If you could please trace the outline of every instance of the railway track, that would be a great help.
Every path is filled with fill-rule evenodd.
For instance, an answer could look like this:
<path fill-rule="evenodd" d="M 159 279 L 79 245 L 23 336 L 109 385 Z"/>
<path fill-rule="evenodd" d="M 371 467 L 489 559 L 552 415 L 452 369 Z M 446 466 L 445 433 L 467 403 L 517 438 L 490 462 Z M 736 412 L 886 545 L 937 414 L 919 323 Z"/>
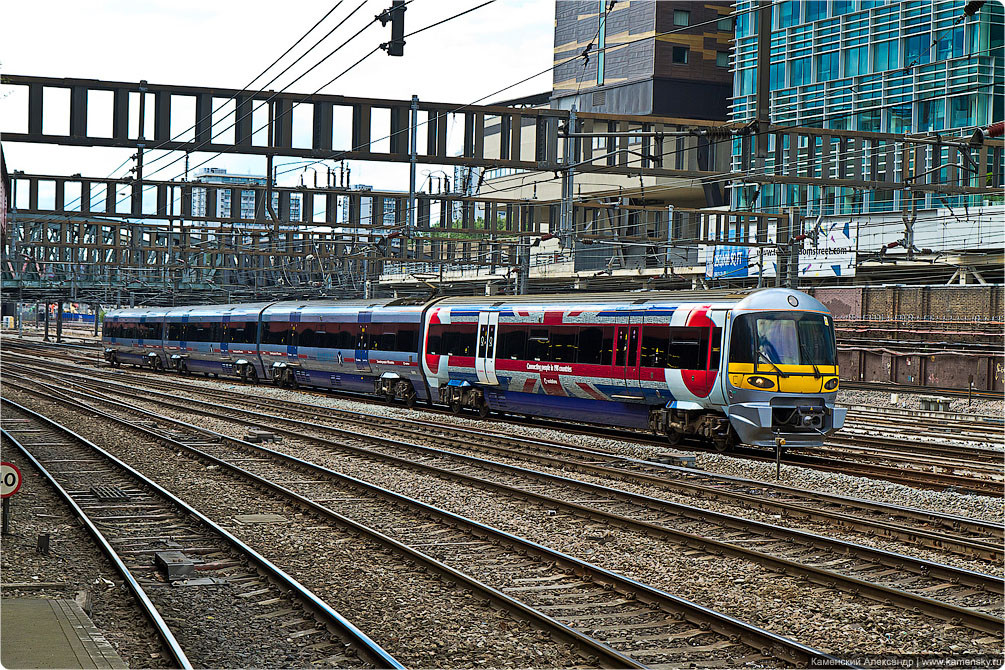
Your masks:
<path fill-rule="evenodd" d="M 877 431 L 889 429 L 873 427 L 869 434 L 860 436 L 838 433 L 837 440 L 856 447 L 846 451 L 835 451 L 836 444 L 828 442 L 825 446 L 829 450 L 826 456 L 815 454 L 810 450 L 790 450 L 782 456 L 782 463 L 828 472 L 843 472 L 851 475 L 894 482 L 910 486 L 935 490 L 948 489 L 984 495 L 1001 496 L 1005 473 L 1001 468 L 989 467 L 984 463 L 956 457 L 950 462 L 934 464 L 928 459 L 918 458 L 918 454 L 935 455 L 944 454 L 945 447 L 933 442 L 913 441 L 903 449 L 863 459 L 863 447 L 869 447 Z M 492 417 L 494 421 L 551 428 L 567 432 L 629 440 L 638 443 L 662 447 L 667 442 L 646 432 L 541 419 L 521 419 L 514 417 Z M 730 451 L 733 456 L 765 462 L 775 461 L 776 457 L 764 449 L 740 447 Z M 360 394 L 338 393 L 366 402 L 381 402 L 371 396 Z M 701 451 L 714 451 L 710 446 L 697 442 L 687 442 L 686 447 Z M 303 390 L 309 394 L 329 395 L 323 391 Z M 431 413 L 448 414 L 447 410 L 429 409 Z M 956 470 L 966 471 L 957 475 Z M 68 360 L 80 360 L 71 356 Z"/>
<path fill-rule="evenodd" d="M 642 459 L 627 458 L 615 452 L 596 448 L 588 449 L 554 441 L 513 436 L 484 429 L 475 430 L 425 420 L 397 418 L 325 407 L 324 411 L 327 418 L 367 430 L 382 429 L 408 439 L 444 441 L 455 448 L 472 450 L 525 463 L 533 463 L 658 489 L 703 501 L 730 501 L 742 514 L 745 509 L 756 509 L 794 519 L 814 519 L 826 524 L 837 524 L 861 533 L 895 539 L 912 546 L 922 546 L 999 563 L 1003 556 L 1001 546 L 1005 536 L 1002 525 L 931 512 L 811 491 L 771 483 L 697 471 Z M 300 419 L 316 420 L 318 408 L 312 404 L 258 396 L 238 391 L 206 388 L 164 378 L 142 377 L 142 383 L 148 388 L 160 389 L 161 397 L 170 401 L 183 392 L 226 404 L 240 403 L 257 411 L 281 412 Z M 109 380 L 110 385 L 137 394 L 140 390 L 119 380 Z M 77 382 L 86 384 L 91 380 L 82 373 L 64 373 Z"/>
<path fill-rule="evenodd" d="M 67 503 L 114 565 L 159 635 L 163 648 L 179 667 L 245 667 L 249 659 L 259 657 L 255 645 L 286 649 L 283 654 L 304 663 L 322 663 L 344 667 L 404 668 L 395 659 L 313 593 L 213 521 L 103 449 L 65 427 L 7 399 L 1 431 L 10 444 L 21 451 Z M 189 586 L 190 597 L 174 597 L 177 586 Z M 231 645 L 206 645 L 205 639 L 229 639 Z M 157 562 L 164 566 L 168 577 L 165 583 Z"/>
<path fill-rule="evenodd" d="M 99 398 L 96 394 L 89 396 L 86 412 L 159 441 L 200 460 L 255 482 L 257 486 L 285 495 L 318 514 L 365 520 L 374 533 L 388 533 L 399 546 L 420 547 L 455 571 L 468 573 L 475 583 L 494 585 L 498 594 L 515 594 L 526 609 L 555 621 L 556 627 L 586 638 L 579 630 L 601 635 L 607 646 L 590 637 L 597 655 L 605 650 L 614 667 L 640 667 L 644 665 L 742 665 L 770 660 L 801 665 L 836 663 L 829 655 L 548 548 L 301 459 L 170 418 Z M 21 389 L 48 396 L 55 401 L 83 406 L 79 393 L 54 388 L 28 390 L 32 383 L 26 380 Z M 338 503 L 340 515 L 323 505 Z"/>
<path fill-rule="evenodd" d="M 276 431 L 294 439 L 351 454 L 356 459 L 371 459 L 432 474 L 448 481 L 462 479 L 467 485 L 492 489 L 511 497 L 547 508 L 552 506 L 599 524 L 600 531 L 610 527 L 628 528 L 636 532 L 658 536 L 681 545 L 683 551 L 696 550 L 744 558 L 784 574 L 796 574 L 826 588 L 837 588 L 876 600 L 897 605 L 989 633 L 998 633 L 1004 623 L 997 615 L 1002 606 L 1003 581 L 999 578 L 747 519 L 743 519 L 607 487 L 406 442 L 311 423 L 192 399 L 170 399 L 160 396 L 155 399 L 159 410 L 172 408 L 183 413 L 199 413 L 233 421 L 237 425 Z M 112 399 L 105 392 L 90 397 L 106 396 L 104 401 L 128 410 L 129 406 Z M 345 440 L 363 438 L 373 446 L 357 447 Z M 120 397 L 142 402 L 143 395 L 118 392 Z M 320 432 L 335 436 L 338 440 L 316 437 Z M 408 451 L 415 455 L 410 458 L 400 456 Z M 937 592 L 939 600 L 929 596 Z M 134 407 L 133 412 L 147 412 Z"/>
<path fill-rule="evenodd" d="M 884 392 L 911 393 L 929 395 L 948 396 L 956 398 L 966 398 L 971 397 L 977 399 L 1002 400 L 1004 391 L 999 390 L 982 390 L 976 389 L 972 391 L 966 389 L 930 386 L 921 386 L 882 382 L 870 382 L 848 381 L 841 379 L 841 388 L 852 390 L 860 390 Z"/>

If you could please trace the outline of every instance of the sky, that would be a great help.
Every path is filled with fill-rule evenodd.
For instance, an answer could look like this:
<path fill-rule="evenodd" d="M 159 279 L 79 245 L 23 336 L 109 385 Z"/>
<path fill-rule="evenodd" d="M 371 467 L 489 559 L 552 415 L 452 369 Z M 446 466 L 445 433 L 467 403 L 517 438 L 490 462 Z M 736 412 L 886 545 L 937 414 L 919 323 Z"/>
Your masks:
<path fill-rule="evenodd" d="M 84 1 L 7 2 L 0 52 L 0 74 L 78 78 L 243 89 L 339 1 L 291 0 L 103 0 Z M 498 0 L 489 5 L 408 39 L 401 59 L 377 52 L 321 92 L 342 95 L 408 100 L 414 93 L 422 100 L 462 104 L 471 102 L 551 66 L 555 7 L 553 0 Z M 129 150 L 3 143 L 8 169 L 41 174 L 75 174 L 105 178 L 133 152 Z M 391 5 L 389 0 L 343 0 L 331 15 L 257 84 L 264 84 L 346 17 L 346 22 L 268 89 L 282 89 Z M 390 27 L 373 24 L 303 79 L 289 86 L 290 93 L 311 93 L 390 37 Z M 405 10 L 406 34 L 480 4 L 484 0 L 413 0 Z M 400 191 L 408 188 L 408 166 L 355 161 L 351 163 L 352 182 Z M 0 87 L 0 131 L 24 132 L 28 97 L 10 87 Z M 235 172 L 265 173 L 265 158 L 224 155 L 205 165 Z M 545 74 L 484 102 L 551 90 L 551 74 Z M 89 100 L 91 119 L 110 119 L 110 104 Z M 161 151 L 146 153 L 146 164 L 162 168 L 180 154 L 158 160 Z M 184 167 L 180 161 L 158 173 L 156 179 L 179 177 Z M 44 131 L 65 126 L 62 115 L 45 115 Z M 299 184 L 301 172 L 295 171 L 280 179 L 280 184 Z M 193 154 L 193 165 L 210 154 Z M 188 124 L 185 118 L 172 131 L 181 131 Z M 129 165 L 113 173 L 122 176 Z"/>

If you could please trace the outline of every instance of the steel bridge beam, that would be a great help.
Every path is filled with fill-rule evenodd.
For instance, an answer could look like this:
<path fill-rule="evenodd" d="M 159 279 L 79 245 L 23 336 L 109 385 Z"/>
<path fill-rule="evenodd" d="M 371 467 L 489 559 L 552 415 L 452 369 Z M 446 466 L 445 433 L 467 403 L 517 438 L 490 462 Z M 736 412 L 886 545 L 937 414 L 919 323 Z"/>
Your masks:
<path fill-rule="evenodd" d="M 572 161 L 563 156 L 562 128 L 570 113 L 563 110 L 419 102 L 419 122 L 427 129 L 415 148 L 420 163 L 553 171 L 570 162 L 581 172 L 712 180 L 730 179 L 738 183 L 770 183 L 875 189 L 909 189 L 945 194 L 989 194 L 1003 185 L 1003 140 L 988 140 L 974 148 L 961 139 L 908 137 L 902 135 L 772 125 L 757 131 L 716 122 L 645 116 L 577 113 L 577 126 L 599 133 L 646 132 L 645 138 L 607 137 L 606 148 L 595 156 L 592 141 L 569 142 Z M 154 139 L 145 141 L 146 148 L 340 160 L 409 161 L 411 149 L 406 120 L 410 101 L 315 94 L 300 94 L 95 80 L 6 75 L 3 83 L 27 90 L 27 118 L 20 121 L 27 132 L 4 132 L 5 141 L 68 145 L 136 148 L 142 142 L 130 132 L 130 103 L 142 94 L 152 96 Z M 100 92 L 113 95 L 111 137 L 91 135 L 87 126 L 89 97 Z M 253 142 L 252 108 L 270 104 L 274 123 L 268 144 L 260 145 Z M 206 117 L 209 110 L 232 98 L 237 118 L 211 130 Z M 447 155 L 448 116 L 459 115 L 456 131 L 463 140 L 462 156 Z M 63 109 L 46 110 L 44 91 L 49 88 L 70 90 L 70 104 Z M 71 133 L 62 136 L 43 132 L 42 117 L 64 114 Z M 750 174 L 754 142 L 769 149 L 763 173 Z M 299 106 L 310 108 L 311 123 L 294 129 L 292 109 Z M 178 120 L 176 97 L 194 100 L 192 117 Z M 195 126 L 191 139 L 170 138 L 170 127 Z M 390 119 L 386 128 L 374 127 L 375 110 L 385 110 Z M 731 144 L 735 138 L 742 143 L 738 166 L 731 166 Z M 711 163 L 703 154 L 709 147 L 700 137 L 716 145 Z M 377 140 L 391 138 L 386 151 L 375 150 Z M 294 146 L 294 137 L 309 137 L 303 146 Z"/>

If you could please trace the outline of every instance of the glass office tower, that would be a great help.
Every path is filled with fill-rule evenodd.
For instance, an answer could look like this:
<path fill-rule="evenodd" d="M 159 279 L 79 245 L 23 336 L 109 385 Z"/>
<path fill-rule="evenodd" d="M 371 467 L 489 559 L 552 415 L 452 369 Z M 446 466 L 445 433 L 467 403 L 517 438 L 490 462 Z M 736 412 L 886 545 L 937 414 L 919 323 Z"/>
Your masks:
<path fill-rule="evenodd" d="M 1005 85 L 1003 46 L 1005 13 L 1001 2 L 990 0 L 972 18 L 964 15 L 964 0 L 917 0 L 902 2 L 880 2 L 869 0 L 787 1 L 773 6 L 770 71 L 771 122 L 779 124 L 891 133 L 937 133 L 956 137 L 1005 118 Z M 733 206 L 771 210 L 791 205 L 803 207 L 806 213 L 843 213 L 900 210 L 900 192 L 869 192 L 811 187 L 804 194 L 783 185 L 765 185 L 760 192 L 750 187 L 733 189 Z M 755 119 L 757 38 L 754 0 L 738 0 L 734 53 L 734 94 L 731 100 L 730 119 L 739 123 Z M 928 195 L 924 207 L 963 202 L 961 198 L 942 199 Z M 739 170 L 738 147 L 734 147 L 734 170 Z"/>

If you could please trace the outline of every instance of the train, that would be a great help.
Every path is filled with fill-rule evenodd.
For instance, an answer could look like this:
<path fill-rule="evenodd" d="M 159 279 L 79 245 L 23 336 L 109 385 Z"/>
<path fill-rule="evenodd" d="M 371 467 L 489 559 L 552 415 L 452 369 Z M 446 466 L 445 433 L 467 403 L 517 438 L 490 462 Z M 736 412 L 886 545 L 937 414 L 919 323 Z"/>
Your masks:
<path fill-rule="evenodd" d="M 651 430 L 675 445 L 685 438 L 699 438 L 723 452 L 738 444 L 761 446 L 816 446 L 844 424 L 845 409 L 836 405 L 839 382 L 833 319 L 829 310 L 812 296 L 782 287 L 740 292 L 652 291 L 632 293 L 298 301 L 109 310 L 102 331 L 105 360 L 113 366 L 135 365 L 187 375 L 200 373 L 291 387 L 304 386 L 372 394 L 413 407 L 418 403 L 446 405 L 454 412 L 497 413 Z"/>

